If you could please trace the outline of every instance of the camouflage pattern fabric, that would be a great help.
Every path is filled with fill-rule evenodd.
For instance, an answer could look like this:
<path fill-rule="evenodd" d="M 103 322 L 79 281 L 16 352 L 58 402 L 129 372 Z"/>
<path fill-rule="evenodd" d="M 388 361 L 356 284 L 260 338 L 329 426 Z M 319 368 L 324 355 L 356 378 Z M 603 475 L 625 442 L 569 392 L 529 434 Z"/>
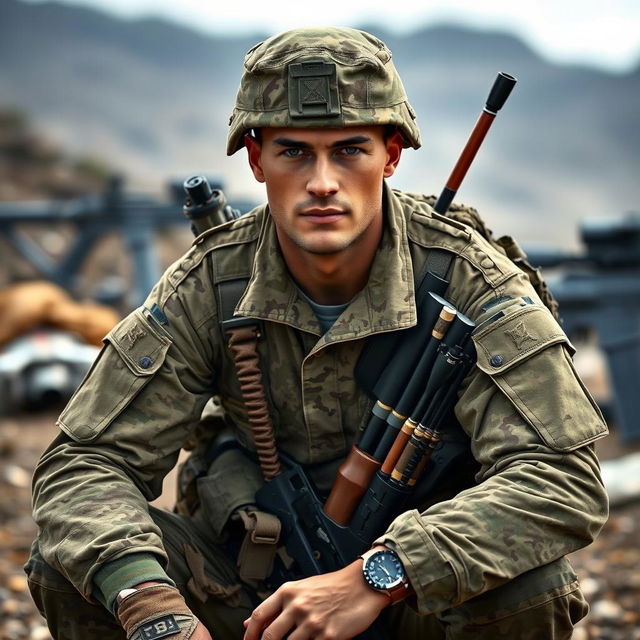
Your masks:
<path fill-rule="evenodd" d="M 292 30 L 273 37 L 253 47 L 245 56 L 244 70 L 230 122 L 226 151 L 230 156 L 243 146 L 243 135 L 251 129 L 266 127 L 345 127 L 357 125 L 391 125 L 400 129 L 407 147 L 419 148 L 421 144 L 415 113 L 408 101 L 403 85 L 392 61 L 392 54 L 383 42 L 368 33 L 348 28 L 331 27 Z"/>
<path fill-rule="evenodd" d="M 442 640 L 453 638 L 460 640 L 540 640 L 569 640 L 574 623 L 585 615 L 587 606 L 580 592 L 575 575 L 564 558 L 517 578 L 508 584 L 480 596 L 458 607 L 429 616 L 420 616 L 404 602 L 384 611 L 382 623 L 388 631 L 390 639 L 423 638 Z M 190 609 L 212 633 L 216 640 L 242 640 L 242 620 L 250 615 L 257 595 L 246 585 L 241 585 L 235 567 L 218 548 L 210 531 L 192 519 L 171 514 L 151 508 L 150 514 L 162 532 L 169 559 L 169 573 L 184 597 Z M 57 640 L 86 640 L 91 637 L 106 640 L 125 640 L 125 633 L 112 614 L 100 605 L 90 603 L 58 572 L 45 563 L 35 543 L 27 568 L 30 590 L 39 609 L 46 617 L 52 636 Z"/>
<path fill-rule="evenodd" d="M 428 508 L 414 508 L 395 519 L 382 539 L 399 552 L 417 596 L 414 604 L 421 615 L 446 612 L 504 584 L 506 590 L 516 577 L 553 562 L 594 539 L 606 518 L 606 496 L 591 443 L 607 433 L 602 417 L 575 372 L 569 356 L 573 348 L 520 269 L 468 226 L 435 214 L 426 202 L 386 189 L 386 228 L 368 282 L 327 334 L 321 336 L 316 317 L 298 293 L 283 264 L 267 207 L 262 207 L 199 238 L 191 250 L 167 271 L 144 304 L 109 333 L 96 364 L 61 416 L 58 424 L 64 433 L 43 455 L 34 477 L 34 515 L 40 527 L 39 548 L 45 561 L 91 601 L 94 575 L 104 564 L 137 552 L 153 553 L 166 566 L 168 558 L 160 529 L 149 514 L 147 502 L 160 495 L 163 476 L 175 465 L 180 447 L 188 440 L 209 397 L 216 391 L 241 443 L 251 446 L 247 420 L 233 368 L 217 318 L 214 282 L 244 273 L 252 255 L 256 254 L 250 282 L 236 313 L 261 318 L 264 330 L 260 348 L 266 374 L 278 445 L 301 462 L 324 490 L 329 475 L 318 470 L 338 466 L 366 419 L 371 402 L 359 389 L 352 372 L 365 338 L 376 333 L 407 328 L 417 323 L 412 264 L 421 264 L 432 247 L 454 253 L 447 298 L 472 319 L 480 318 L 487 303 L 503 298 L 532 298 L 524 313 L 517 305 L 499 321 L 477 332 L 478 365 L 465 382 L 455 411 L 480 466 L 476 485 Z M 233 500 L 222 482 L 211 500 Z M 163 324 L 148 311 L 156 303 L 167 317 Z M 239 478 L 233 465 L 225 473 Z"/>

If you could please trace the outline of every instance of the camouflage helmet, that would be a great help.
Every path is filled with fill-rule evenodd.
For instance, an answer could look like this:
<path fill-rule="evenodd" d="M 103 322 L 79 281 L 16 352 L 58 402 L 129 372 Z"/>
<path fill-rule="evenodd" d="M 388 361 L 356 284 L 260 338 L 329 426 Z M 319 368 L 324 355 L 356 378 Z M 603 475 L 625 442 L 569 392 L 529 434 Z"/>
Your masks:
<path fill-rule="evenodd" d="M 254 46 L 245 56 L 244 70 L 230 122 L 226 154 L 231 155 L 243 146 L 243 137 L 249 130 L 264 127 L 344 127 L 360 125 L 394 125 L 402 133 L 405 147 L 420 148 L 421 142 L 414 112 L 408 101 L 403 85 L 392 61 L 392 54 L 383 42 L 368 33 L 350 28 L 329 27 L 295 29 L 270 38 Z"/>

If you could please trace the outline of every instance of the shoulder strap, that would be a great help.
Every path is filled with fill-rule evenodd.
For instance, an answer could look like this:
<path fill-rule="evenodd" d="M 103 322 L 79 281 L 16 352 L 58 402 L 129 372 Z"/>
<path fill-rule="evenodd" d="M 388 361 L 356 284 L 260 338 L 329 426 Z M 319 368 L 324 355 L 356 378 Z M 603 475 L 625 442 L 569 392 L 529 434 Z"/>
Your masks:
<path fill-rule="evenodd" d="M 430 249 L 425 262 L 420 269 L 414 271 L 418 275 L 416 283 L 419 289 L 427 273 L 430 273 L 445 281 L 453 258 L 453 254 L 443 249 L 434 249 Z"/>
<path fill-rule="evenodd" d="M 234 311 L 240 299 L 244 293 L 248 285 L 249 279 L 248 275 L 228 280 L 222 281 L 216 283 L 216 298 L 218 305 L 218 315 L 224 331 L 235 326 L 241 326 L 256 325 L 260 323 L 257 319 L 244 317 L 234 317 Z"/>
<path fill-rule="evenodd" d="M 220 257 L 217 253 L 225 250 L 221 247 L 212 253 L 213 267 L 219 318 L 223 334 L 228 341 L 228 347 L 232 355 L 241 392 L 252 430 L 256 451 L 265 480 L 270 480 L 281 471 L 275 441 L 274 431 L 269 412 L 265 387 L 263 382 L 258 351 L 258 343 L 261 333 L 261 323 L 258 319 L 249 317 L 234 317 L 234 311 L 248 284 L 253 258 L 253 253 L 247 261 L 245 273 L 228 279 L 220 270 Z"/>

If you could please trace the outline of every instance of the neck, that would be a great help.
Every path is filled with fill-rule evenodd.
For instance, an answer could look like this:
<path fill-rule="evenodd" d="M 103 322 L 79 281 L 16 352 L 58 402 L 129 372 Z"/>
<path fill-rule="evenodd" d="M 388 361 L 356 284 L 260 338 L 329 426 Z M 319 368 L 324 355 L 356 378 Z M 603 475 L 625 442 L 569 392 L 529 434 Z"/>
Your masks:
<path fill-rule="evenodd" d="M 330 305 L 345 304 L 354 298 L 366 285 L 370 271 L 382 234 L 382 224 L 374 233 L 366 234 L 346 249 L 333 253 L 321 254 L 304 251 L 283 234 L 277 232 L 284 259 L 293 278 L 306 295 L 319 304 Z"/>
<path fill-rule="evenodd" d="M 294 279 L 307 296 L 319 304 L 328 305 L 339 305 L 349 302 L 366 285 L 370 264 L 363 268 L 355 268 L 351 262 L 347 264 L 333 256 L 318 256 L 309 260 L 293 261 L 285 260 Z"/>

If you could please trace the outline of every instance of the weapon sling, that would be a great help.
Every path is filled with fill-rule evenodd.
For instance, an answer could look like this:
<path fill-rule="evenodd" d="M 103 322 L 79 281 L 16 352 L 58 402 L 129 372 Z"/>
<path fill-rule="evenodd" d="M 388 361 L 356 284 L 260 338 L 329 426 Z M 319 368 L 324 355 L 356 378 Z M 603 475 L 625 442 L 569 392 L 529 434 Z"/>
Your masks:
<path fill-rule="evenodd" d="M 261 470 L 266 482 L 278 475 L 281 470 L 272 423 L 267 403 L 257 347 L 260 336 L 260 322 L 253 318 L 233 317 L 234 310 L 248 283 L 248 278 L 244 277 L 217 283 L 218 300 L 223 330 L 228 337 L 228 346 L 232 354 L 243 399 L 246 409 Z M 264 580 L 271 572 L 281 530 L 281 523 L 277 517 L 255 508 L 246 508 L 238 512 L 246 532 L 237 560 L 241 578 Z"/>

